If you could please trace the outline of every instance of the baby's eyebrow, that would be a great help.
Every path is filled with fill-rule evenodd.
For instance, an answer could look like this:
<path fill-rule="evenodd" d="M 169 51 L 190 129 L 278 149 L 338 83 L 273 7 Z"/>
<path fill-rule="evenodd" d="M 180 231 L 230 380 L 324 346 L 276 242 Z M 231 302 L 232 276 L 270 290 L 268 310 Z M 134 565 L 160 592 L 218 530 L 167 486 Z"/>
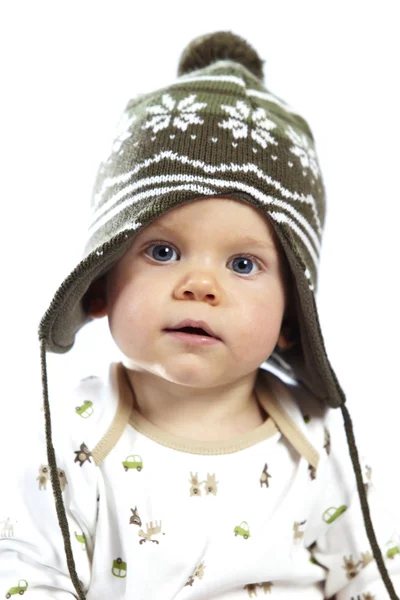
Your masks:
<path fill-rule="evenodd" d="M 238 237 L 236 239 L 227 241 L 226 246 L 232 247 L 240 245 L 251 245 L 263 249 L 271 250 L 275 250 L 275 245 L 273 241 L 263 241 L 247 235 Z M 183 234 L 177 229 L 171 228 L 167 226 L 158 225 L 153 227 L 151 231 L 148 231 L 148 235 L 154 235 L 157 233 L 163 233 L 167 235 L 181 236 Z"/>

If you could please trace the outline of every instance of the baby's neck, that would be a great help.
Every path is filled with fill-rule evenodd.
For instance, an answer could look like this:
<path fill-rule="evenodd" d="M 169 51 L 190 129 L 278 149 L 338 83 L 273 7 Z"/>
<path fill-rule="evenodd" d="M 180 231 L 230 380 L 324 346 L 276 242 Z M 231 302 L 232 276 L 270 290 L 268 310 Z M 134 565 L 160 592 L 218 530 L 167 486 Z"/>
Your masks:
<path fill-rule="evenodd" d="M 225 441 L 240 435 L 243 435 L 257 428 L 263 424 L 268 416 L 255 398 L 249 403 L 248 410 L 237 416 L 235 420 L 223 422 L 199 422 L 197 419 L 190 422 L 178 419 L 173 421 L 154 423 L 155 425 L 171 434 L 185 437 L 192 440 L 211 441 Z"/>
<path fill-rule="evenodd" d="M 194 440 L 209 441 L 219 441 L 228 440 L 237 436 L 246 434 L 262 425 L 268 416 L 258 401 L 254 388 L 257 373 L 250 376 L 236 387 L 223 393 L 216 391 L 208 397 L 206 394 L 196 397 L 185 391 L 185 398 L 172 396 L 166 400 L 165 391 L 160 381 L 140 372 L 126 370 L 133 398 L 133 406 L 140 414 L 157 427 L 168 433 Z"/>

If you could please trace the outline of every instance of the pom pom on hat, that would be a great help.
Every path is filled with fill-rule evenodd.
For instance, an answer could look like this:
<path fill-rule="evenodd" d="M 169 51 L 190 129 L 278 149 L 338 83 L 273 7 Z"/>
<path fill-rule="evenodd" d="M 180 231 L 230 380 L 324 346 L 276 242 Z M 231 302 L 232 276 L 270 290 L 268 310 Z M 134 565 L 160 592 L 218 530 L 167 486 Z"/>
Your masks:
<path fill-rule="evenodd" d="M 181 56 L 178 67 L 178 76 L 186 74 L 198 69 L 204 68 L 219 60 L 232 60 L 241 64 L 246 67 L 249 71 L 263 82 L 264 77 L 263 68 L 264 61 L 247 41 L 234 33 L 221 31 L 200 36 L 191 41 L 184 50 Z"/>

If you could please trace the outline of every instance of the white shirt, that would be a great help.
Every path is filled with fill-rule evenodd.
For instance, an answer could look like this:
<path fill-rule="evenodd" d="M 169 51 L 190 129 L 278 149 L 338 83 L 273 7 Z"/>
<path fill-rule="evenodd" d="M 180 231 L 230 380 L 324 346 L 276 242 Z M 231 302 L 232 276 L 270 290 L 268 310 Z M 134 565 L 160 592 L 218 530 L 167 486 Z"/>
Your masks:
<path fill-rule="evenodd" d="M 104 374 L 88 377 L 61 390 L 49 385 L 53 440 L 76 569 L 88 600 L 116 599 L 157 600 L 236 600 L 267 595 L 273 598 L 314 600 L 333 597 L 339 600 L 381 600 L 389 597 L 372 554 L 365 527 L 340 409 L 330 409 L 320 404 L 299 386 L 286 384 L 276 375 L 260 367 L 255 392 L 268 417 L 261 427 L 227 441 L 198 442 L 167 433 L 145 419 L 133 408 L 131 392 L 122 363 L 112 363 Z M 70 578 L 49 475 L 42 411 L 38 411 L 37 440 L 28 451 L 25 467 L 0 495 L 0 595 L 26 593 L 29 598 L 71 599 L 78 596 Z M 359 456 L 375 533 L 396 592 L 400 596 L 400 537 L 390 512 L 373 484 L 372 470 L 364 452 Z"/>

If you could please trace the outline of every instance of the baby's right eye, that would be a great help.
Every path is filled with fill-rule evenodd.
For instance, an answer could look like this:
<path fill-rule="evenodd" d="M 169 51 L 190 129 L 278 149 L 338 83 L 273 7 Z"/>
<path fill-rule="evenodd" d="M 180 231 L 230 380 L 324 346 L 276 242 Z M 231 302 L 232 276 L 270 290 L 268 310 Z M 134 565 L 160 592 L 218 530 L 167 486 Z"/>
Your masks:
<path fill-rule="evenodd" d="M 172 249 L 172 250 L 176 252 L 176 250 L 174 249 L 168 244 L 160 242 L 156 243 L 153 243 L 146 247 L 146 252 L 151 248 L 156 247 L 165 249 L 166 248 Z M 162 258 L 168 258 L 168 256 L 164 256 L 169 253 L 160 253 L 162 254 Z M 157 260 L 155 256 L 154 257 L 152 252 L 150 257 L 156 260 Z"/>

